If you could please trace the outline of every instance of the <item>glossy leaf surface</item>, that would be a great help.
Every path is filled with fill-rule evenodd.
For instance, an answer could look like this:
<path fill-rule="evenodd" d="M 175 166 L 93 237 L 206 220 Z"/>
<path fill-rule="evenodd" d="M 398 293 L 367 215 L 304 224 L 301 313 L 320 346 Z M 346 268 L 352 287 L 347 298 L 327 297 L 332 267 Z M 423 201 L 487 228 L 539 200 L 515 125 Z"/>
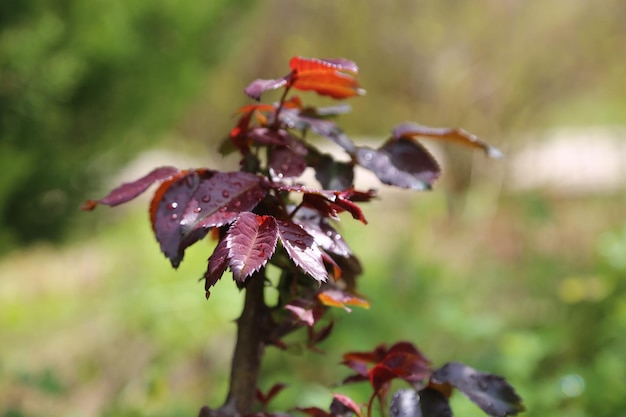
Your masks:
<path fill-rule="evenodd" d="M 401 138 L 401 139 L 387 141 L 384 145 L 377 150 L 366 147 L 359 147 L 356 152 L 355 157 L 358 164 L 371 171 L 377 176 L 382 183 L 414 190 L 427 190 L 431 188 L 434 182 L 440 176 L 440 168 L 435 160 L 425 148 L 413 140 Z"/>
<path fill-rule="evenodd" d="M 301 227 L 290 221 L 278 221 L 278 233 L 284 248 L 296 265 L 319 282 L 325 282 L 328 278 L 328 274 L 322 260 L 322 253 L 315 242 L 314 238 Z"/>
<path fill-rule="evenodd" d="M 274 218 L 270 216 L 259 216 L 249 212 L 243 212 L 239 216 L 228 232 L 226 240 L 228 249 L 229 266 L 235 280 L 240 282 L 244 282 L 246 278 L 264 266 L 273 254 L 275 249 L 278 237 L 278 232 L 277 224 Z"/>

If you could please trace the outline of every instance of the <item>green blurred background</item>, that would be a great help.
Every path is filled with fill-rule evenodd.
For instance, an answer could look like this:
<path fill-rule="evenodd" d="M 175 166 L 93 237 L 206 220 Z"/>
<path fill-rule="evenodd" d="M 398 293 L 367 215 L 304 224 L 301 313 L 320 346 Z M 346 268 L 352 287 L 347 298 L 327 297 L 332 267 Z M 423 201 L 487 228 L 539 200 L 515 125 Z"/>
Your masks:
<path fill-rule="evenodd" d="M 197 243 L 176 272 L 159 253 L 146 217 L 146 199 L 115 210 L 101 209 L 89 215 L 78 211 L 81 200 L 100 197 L 111 185 L 143 174 L 156 165 L 229 167 L 214 151 L 234 121 L 232 110 L 249 101 L 241 90 L 251 79 L 283 76 L 290 56 L 345 57 L 358 62 L 367 96 L 352 100 L 353 111 L 339 122 L 355 140 L 383 140 L 393 125 L 408 119 L 435 126 L 462 126 L 504 149 L 509 158 L 495 163 L 464 149 L 439 148 L 446 172 L 434 192 L 419 194 L 384 192 L 382 199 L 367 206 L 368 227 L 344 219 L 342 230 L 366 268 L 360 287 L 371 298 L 372 309 L 333 313 L 337 323 L 333 336 L 322 345 L 326 355 L 268 350 L 262 389 L 281 381 L 291 386 L 276 399 L 276 408 L 328 403 L 333 385 L 349 373 L 335 365 L 344 351 L 369 349 L 378 343 L 411 340 L 438 364 L 454 359 L 507 377 L 525 399 L 530 416 L 614 416 L 626 409 L 626 198 L 623 162 L 626 119 L 626 7 L 621 0 L 474 1 L 362 0 L 327 1 L 22 0 L 0 2 L 0 403 L 0 416 L 190 416 L 203 404 L 218 404 L 225 394 L 234 325 L 242 299 L 228 278 L 221 281 L 206 302 L 201 277 L 212 242 Z M 482 415 L 469 401 L 454 396 L 456 415 Z M 547 168 L 538 155 L 547 144 L 559 143 L 558 152 L 547 153 Z M 618 166 L 607 178 L 594 176 L 593 167 Z M 340 389 L 365 402 L 364 386 Z M 329 102 L 304 94 L 316 104 Z"/>

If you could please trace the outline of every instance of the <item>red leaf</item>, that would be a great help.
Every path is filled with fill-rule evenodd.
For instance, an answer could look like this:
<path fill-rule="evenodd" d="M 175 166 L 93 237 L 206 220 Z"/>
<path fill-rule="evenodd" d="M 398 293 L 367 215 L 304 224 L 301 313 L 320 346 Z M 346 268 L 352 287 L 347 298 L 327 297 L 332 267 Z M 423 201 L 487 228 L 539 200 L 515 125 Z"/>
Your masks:
<path fill-rule="evenodd" d="M 470 147 L 483 150 L 489 157 L 499 159 L 504 156 L 502 152 L 496 148 L 479 139 L 477 136 L 459 128 L 438 128 L 425 126 L 410 122 L 406 122 L 395 127 L 392 136 L 394 139 L 407 138 L 424 137 L 456 142 Z"/>
<path fill-rule="evenodd" d="M 349 305 L 356 306 L 368 309 L 370 305 L 368 301 L 358 296 L 339 289 L 328 289 L 321 292 L 317 295 L 318 299 L 326 306 L 339 307 L 343 308 L 348 312 L 352 311 L 346 306 Z"/>
<path fill-rule="evenodd" d="M 425 148 L 413 140 L 405 138 L 388 140 L 378 151 L 367 147 L 359 147 L 355 155 L 358 164 L 374 172 L 382 183 L 416 190 L 423 190 L 430 189 L 435 180 L 440 176 L 440 170 L 438 164 Z"/>
<path fill-rule="evenodd" d="M 522 400 L 512 387 L 502 377 L 490 374 L 482 373 L 472 368 L 457 362 L 452 362 L 445 365 L 433 373 L 431 379 L 434 383 L 441 384 L 447 383 L 457 388 L 484 411 L 488 414 L 495 417 L 504 417 L 510 415 L 515 415 L 525 410 Z"/>
<path fill-rule="evenodd" d="M 351 75 L 336 71 L 329 71 L 325 69 L 317 70 L 300 71 L 293 75 L 293 88 L 303 91 L 314 91 L 319 95 L 331 97 L 335 99 L 343 99 L 358 95 L 364 95 L 366 91 L 359 87 L 358 81 Z"/>
<path fill-rule="evenodd" d="M 299 177 L 305 170 L 307 166 L 306 162 L 304 158 L 287 147 L 282 147 L 272 148 L 269 164 L 271 174 L 281 179 L 284 178 L 288 178 Z"/>
<path fill-rule="evenodd" d="M 278 226 L 279 236 L 283 245 L 289 256 L 294 262 L 299 267 L 306 273 L 310 275 L 316 280 L 320 282 L 325 282 L 328 278 L 328 274 L 324 266 L 322 259 L 322 253 L 315 243 L 314 238 L 298 225 L 290 221 L 279 221 Z"/>
<path fill-rule="evenodd" d="M 246 278 L 264 266 L 272 255 L 273 255 L 278 237 L 278 230 L 276 222 L 274 218 L 270 216 L 259 216 L 249 212 L 243 212 L 239 216 L 228 232 L 226 240 L 229 252 L 229 265 L 235 280 L 240 282 L 244 282 Z"/>
<path fill-rule="evenodd" d="M 204 276 L 205 278 L 205 284 L 206 298 L 208 299 L 210 295 L 210 288 L 217 283 L 217 282 L 222 276 L 228 266 L 229 261 L 228 254 L 229 252 L 226 238 L 220 240 L 218 244 L 209 258 L 207 270 Z"/>
<path fill-rule="evenodd" d="M 80 208 L 83 210 L 93 210 L 99 204 L 103 204 L 111 206 L 115 206 L 126 202 L 133 199 L 145 191 L 155 182 L 165 180 L 172 177 L 181 171 L 176 168 L 167 166 L 155 169 L 140 179 L 127 183 L 125 183 L 111 191 L 107 196 L 100 200 L 89 200 Z"/>
<path fill-rule="evenodd" d="M 289 66 L 294 71 L 312 71 L 316 70 L 337 71 L 350 72 L 348 73 L 358 74 L 358 67 L 354 62 L 343 58 L 333 59 L 327 59 L 309 58 L 296 56 L 290 59 Z"/>

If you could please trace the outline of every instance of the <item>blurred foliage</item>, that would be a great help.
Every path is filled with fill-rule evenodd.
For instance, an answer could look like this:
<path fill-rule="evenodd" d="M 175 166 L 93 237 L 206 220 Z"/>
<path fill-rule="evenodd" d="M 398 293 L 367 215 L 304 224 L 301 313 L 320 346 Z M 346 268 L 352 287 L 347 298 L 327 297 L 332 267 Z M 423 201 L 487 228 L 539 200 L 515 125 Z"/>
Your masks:
<path fill-rule="evenodd" d="M 562 200 L 540 195 L 506 197 L 495 214 L 449 219 L 443 194 L 435 191 L 412 202 L 387 200 L 365 207 L 370 226 L 348 221 L 340 223 L 349 243 L 364 260 L 365 272 L 360 289 L 371 298 L 371 310 L 332 311 L 337 322 L 332 336 L 320 346 L 327 354 L 319 355 L 295 345 L 286 352 L 269 347 L 260 388 L 267 389 L 278 381 L 290 385 L 272 405 L 276 410 L 329 403 L 332 386 L 351 372 L 338 365 L 343 351 L 369 349 L 379 343 L 410 339 L 437 364 L 450 360 L 464 361 L 480 369 L 505 375 L 524 398 L 530 413 L 548 416 L 611 417 L 626 407 L 622 393 L 626 339 L 626 287 L 623 260 L 626 255 L 626 225 L 623 218 L 624 198 Z M 222 279 L 207 302 L 199 279 L 213 241 L 192 246 L 178 271 L 171 270 L 153 238 L 143 211 L 139 206 L 128 216 L 98 224 L 95 237 L 60 250 L 35 246 L 0 262 L 0 326 L 9 337 L 0 339 L 0 415 L 133 416 L 194 415 L 200 403 L 219 404 L 225 394 L 235 325 L 243 300 L 228 276 Z M 453 406 L 459 415 L 478 415 L 478 409 L 461 396 L 455 396 Z M 342 387 L 340 391 L 365 400 L 369 395 L 365 385 Z M 306 335 L 294 334 L 290 342 L 305 342 Z M 389 217 L 384 233 L 376 226 Z M 407 216 L 415 226 L 406 228 Z"/>
<path fill-rule="evenodd" d="M 0 166 L 4 167 L 0 185 L 0 252 L 13 243 L 26 243 L 45 238 L 57 238 L 70 222 L 87 189 L 93 189 L 101 180 L 101 175 L 124 163 L 140 149 L 153 144 L 179 120 L 188 103 L 202 87 L 208 70 L 225 57 L 232 42 L 232 31 L 240 25 L 250 2 L 219 0 L 204 2 L 160 0 L 104 1 L 61 0 L 55 1 L 3 1 L 0 5 Z"/>

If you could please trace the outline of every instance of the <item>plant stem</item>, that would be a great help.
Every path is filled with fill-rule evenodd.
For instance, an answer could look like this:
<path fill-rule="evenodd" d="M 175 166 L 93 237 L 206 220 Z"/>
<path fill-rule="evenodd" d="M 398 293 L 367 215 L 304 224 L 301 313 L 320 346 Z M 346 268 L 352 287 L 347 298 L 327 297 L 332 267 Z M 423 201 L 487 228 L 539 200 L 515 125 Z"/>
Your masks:
<path fill-rule="evenodd" d="M 265 303 L 264 296 L 265 277 L 262 271 L 252 275 L 247 282 L 244 307 L 241 315 L 237 321 L 238 330 L 236 344 L 232 361 L 229 392 L 225 405 L 233 405 L 240 416 L 251 413 L 256 396 L 257 382 L 260 367 L 265 346 L 265 339 L 270 326 L 269 310 Z"/>

